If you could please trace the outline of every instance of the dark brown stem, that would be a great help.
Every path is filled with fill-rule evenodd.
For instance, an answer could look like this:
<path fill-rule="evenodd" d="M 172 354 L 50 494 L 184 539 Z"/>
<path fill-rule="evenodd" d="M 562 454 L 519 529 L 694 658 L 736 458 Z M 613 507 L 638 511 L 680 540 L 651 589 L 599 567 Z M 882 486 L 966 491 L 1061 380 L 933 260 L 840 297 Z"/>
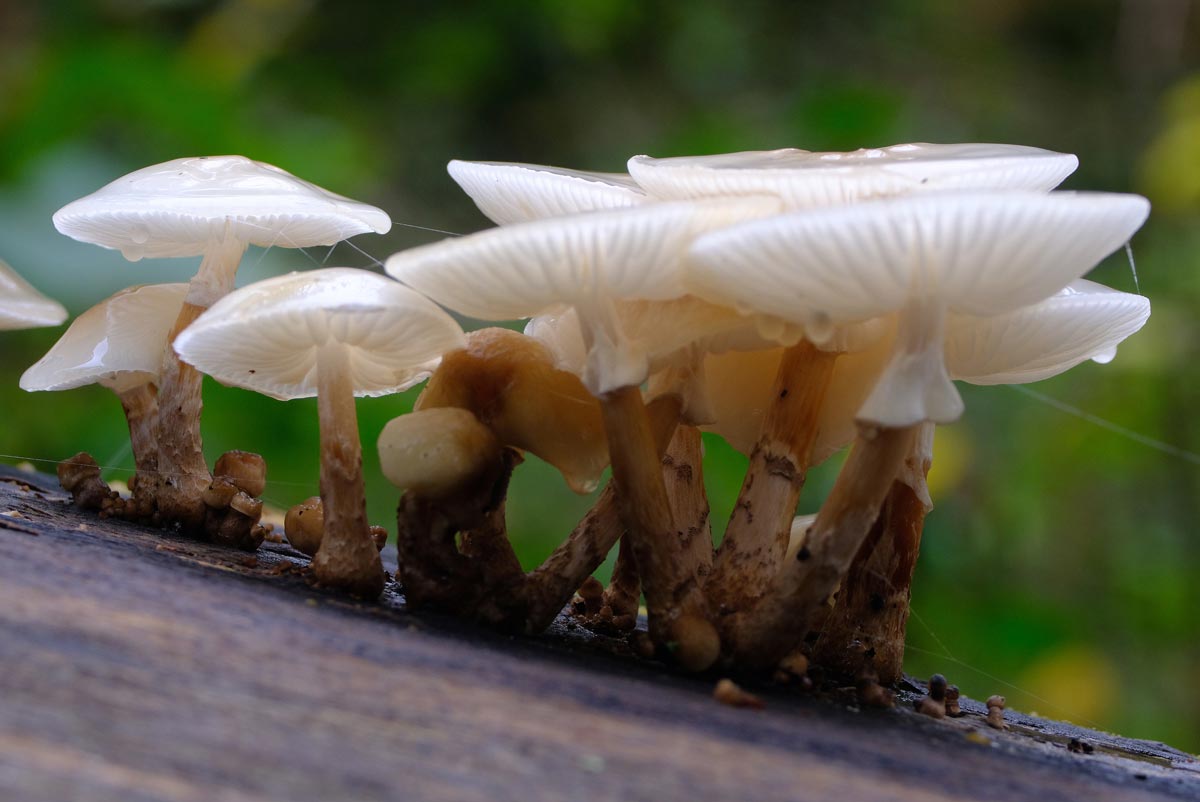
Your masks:
<path fill-rule="evenodd" d="M 805 340 L 785 351 L 772 389 L 772 402 L 765 416 L 759 441 L 752 452 L 744 482 L 704 592 L 711 606 L 721 617 L 751 608 L 778 572 L 786 552 L 792 522 L 817 434 L 819 415 L 838 353 L 821 351 Z"/>
<path fill-rule="evenodd" d="M 314 573 L 322 584 L 336 587 L 365 598 L 375 598 L 382 592 L 384 581 L 382 564 L 367 524 L 363 478 L 361 469 L 362 459 L 352 381 L 344 345 L 329 343 L 319 349 L 317 357 L 318 402 L 321 449 L 320 487 L 324 513 L 324 524 L 321 545 L 312 562 Z"/>
<path fill-rule="evenodd" d="M 813 662 L 845 676 L 853 676 L 861 664 L 862 649 L 871 655 L 880 682 L 894 685 L 902 676 L 905 639 L 913 574 L 917 561 L 925 516 L 930 508 L 924 482 L 929 468 L 928 449 L 917 446 L 907 459 L 904 478 L 895 480 L 873 527 L 857 553 L 838 594 L 836 605 L 823 626 L 813 654 Z M 851 648 L 856 641 L 862 648 Z M 918 444 L 926 438 L 918 436 Z"/>
<path fill-rule="evenodd" d="M 733 644 L 732 657 L 739 670 L 769 671 L 796 646 L 810 629 L 814 614 L 836 589 L 869 532 L 912 445 L 916 426 L 886 429 L 860 425 L 860 433 L 829 495 L 796 558 L 787 562 L 755 608 L 738 613 L 732 622 Z"/>

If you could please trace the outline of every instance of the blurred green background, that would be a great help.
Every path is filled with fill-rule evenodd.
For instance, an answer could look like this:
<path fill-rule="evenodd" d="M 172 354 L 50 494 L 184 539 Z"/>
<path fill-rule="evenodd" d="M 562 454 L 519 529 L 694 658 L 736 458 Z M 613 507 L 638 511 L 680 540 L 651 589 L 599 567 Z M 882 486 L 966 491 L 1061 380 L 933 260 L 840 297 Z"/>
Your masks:
<path fill-rule="evenodd" d="M 1192 454 L 1200 450 L 1200 337 L 1200 3 L 1189 0 L 849 0 L 834 4 L 759 0 L 668 2 L 513 0 L 379 2 L 126 0 L 25 2 L 0 3 L 0 256 L 75 313 L 130 283 L 187 280 L 196 260 L 132 262 L 56 234 L 49 219 L 55 209 L 134 168 L 185 155 L 236 153 L 271 162 L 335 191 L 384 207 L 398 224 L 387 237 L 362 237 L 333 251 L 328 264 L 366 267 L 397 250 L 487 225 L 443 171 L 449 158 L 516 160 L 617 171 L 632 154 L 670 155 L 782 147 L 846 149 L 908 141 L 992 141 L 1031 144 L 1080 155 L 1081 167 L 1064 187 L 1143 192 L 1156 204 L 1152 219 L 1133 241 L 1142 287 L 1153 303 L 1153 318 L 1109 366 L 1085 365 L 1034 390 Z M 1200 751 L 1200 536 L 1200 458 L 1170 455 L 1011 389 L 964 387 L 967 415 L 939 432 L 932 483 L 937 508 L 929 518 L 914 593 L 908 671 L 922 675 L 941 670 L 973 697 L 1005 693 L 1013 706 Z M 0 339 L 0 454 L 54 461 L 84 448 L 124 479 L 131 463 L 118 402 L 98 388 L 32 396 L 17 389 L 17 378 L 56 338 L 62 329 L 6 333 Z M 260 451 L 270 460 L 269 501 L 283 508 L 317 491 L 315 403 L 281 402 L 208 383 L 203 431 L 210 459 L 229 447 Z M 532 459 L 517 472 L 510 528 L 527 565 L 541 560 L 589 506 Z M 413 394 L 359 402 L 372 520 L 391 527 L 397 493 L 381 479 L 371 445 L 385 421 L 411 407 Z M 746 461 L 710 440 L 706 467 L 716 522 L 728 515 Z M 238 283 L 326 261 L 325 251 L 250 250 Z M 1109 259 L 1091 276 L 1125 291 L 1135 287 L 1124 254 Z M 832 477 L 830 466 L 815 472 L 801 506 L 814 510 Z"/>

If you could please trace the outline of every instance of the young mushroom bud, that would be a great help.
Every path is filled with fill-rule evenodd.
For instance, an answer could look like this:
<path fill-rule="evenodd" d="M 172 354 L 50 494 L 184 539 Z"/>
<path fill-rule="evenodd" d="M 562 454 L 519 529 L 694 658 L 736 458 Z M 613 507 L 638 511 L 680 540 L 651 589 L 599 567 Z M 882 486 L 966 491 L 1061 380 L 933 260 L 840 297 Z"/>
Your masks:
<path fill-rule="evenodd" d="M 920 713 L 938 719 L 944 718 L 947 713 L 946 697 L 947 685 L 945 677 L 940 674 L 935 674 L 930 679 L 928 685 L 928 695 L 914 703 L 914 708 Z"/>
<path fill-rule="evenodd" d="M 468 333 L 466 347 L 447 353 L 414 406 L 417 412 L 450 406 L 470 411 L 505 445 L 528 451 L 558 468 L 573 491 L 584 494 L 593 491 L 609 461 L 607 442 L 599 404 L 575 374 L 558 368 L 551 352 L 539 340 L 508 329 L 487 328 Z"/>
<path fill-rule="evenodd" d="M 1000 695 L 992 695 L 986 701 L 986 705 L 988 710 L 986 722 L 992 728 L 1002 730 L 1007 728 L 1004 718 L 1004 713 L 1006 702 L 1005 697 Z"/>
<path fill-rule="evenodd" d="M 320 496 L 314 496 L 288 509 L 285 518 L 285 534 L 290 545 L 297 550 L 311 557 L 315 555 L 320 547 L 324 523 L 323 508 Z"/>
<path fill-rule="evenodd" d="M 945 697 L 946 714 L 951 717 L 957 718 L 963 715 L 960 705 L 960 689 L 955 685 L 951 685 L 946 688 Z"/>
<path fill-rule="evenodd" d="M 491 430 L 466 409 L 454 408 L 421 409 L 394 419 L 385 426 L 378 439 L 380 463 L 384 476 L 395 486 L 437 500 L 449 502 L 478 488 L 490 486 L 499 477 L 501 444 Z"/>

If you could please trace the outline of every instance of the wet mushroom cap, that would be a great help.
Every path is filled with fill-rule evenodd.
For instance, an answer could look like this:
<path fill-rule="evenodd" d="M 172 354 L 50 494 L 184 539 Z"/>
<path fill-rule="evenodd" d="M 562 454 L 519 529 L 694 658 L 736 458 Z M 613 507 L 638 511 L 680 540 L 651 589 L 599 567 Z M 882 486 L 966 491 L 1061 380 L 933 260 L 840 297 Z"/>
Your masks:
<path fill-rule="evenodd" d="M 1049 191 L 1074 171 L 1079 163 L 1074 155 L 1025 146 L 982 143 L 942 144 L 915 143 L 845 152 L 814 152 L 786 149 L 658 159 L 647 156 L 634 156 L 627 165 L 632 177 L 652 197 L 670 200 L 720 196 L 772 194 L 782 198 L 788 209 L 806 209 L 916 192 L 977 189 Z"/>
<path fill-rule="evenodd" d="M 1104 193 L 950 192 L 890 199 L 782 215 L 745 223 L 702 236 L 693 246 L 688 285 L 697 295 L 750 312 L 764 313 L 802 324 L 820 320 L 847 322 L 867 320 L 904 307 L 914 295 L 929 295 L 952 311 L 983 316 L 1006 312 L 1041 300 L 1058 291 L 1129 239 L 1148 215 L 1149 203 L 1138 195 Z"/>
<path fill-rule="evenodd" d="M 391 225 L 388 215 L 379 209 L 324 190 L 277 167 L 240 156 L 186 157 L 137 170 L 60 209 L 52 218 L 58 231 L 74 239 L 121 251 L 127 259 L 197 256 L 203 254 L 213 239 L 223 237 L 226 231 L 242 242 L 263 246 L 307 247 L 332 244 L 355 235 L 368 232 L 386 233 Z"/>
<path fill-rule="evenodd" d="M 317 389 L 316 363 L 319 347 L 331 343 L 343 344 L 356 396 L 378 396 L 402 391 L 428 377 L 446 351 L 461 347 L 465 341 L 461 328 L 449 315 L 418 293 L 376 273 L 352 268 L 329 268 L 283 275 L 243 287 L 220 300 L 178 337 L 174 345 L 181 358 L 223 383 L 250 389 L 281 400 L 315 396 Z"/>
<path fill-rule="evenodd" d="M 646 201 L 646 195 L 627 174 L 581 171 L 532 164 L 451 160 L 447 168 L 449 173 L 489 219 L 500 225 L 506 225 L 585 212 L 634 206 Z"/>
<path fill-rule="evenodd" d="M 683 257 L 691 241 L 701 232 L 777 211 L 778 203 L 772 199 L 740 199 L 687 203 L 649 204 L 631 209 L 597 212 L 505 226 L 396 253 L 385 264 L 389 274 L 458 312 L 485 320 L 521 319 L 574 306 L 587 336 L 596 339 L 584 382 L 595 394 L 642 383 L 648 369 L 646 357 L 623 341 L 611 305 L 621 299 L 669 300 L 687 294 L 683 284 Z"/>
<path fill-rule="evenodd" d="M 156 380 L 161 366 L 162 350 L 188 291 L 187 283 L 136 286 L 122 290 L 78 316 L 51 349 L 22 375 L 19 386 L 26 391 L 57 391 L 98 383 L 120 392 L 135 385 Z"/>
<path fill-rule="evenodd" d="M 4 261 L 0 259 L 0 330 L 11 330 L 59 325 L 67 318 L 67 310 L 59 303 L 43 295 L 19 275 Z"/>
<path fill-rule="evenodd" d="M 1112 359 L 1120 342 L 1142 328 L 1150 316 L 1150 301 L 1143 296 L 1118 291 L 1085 279 L 1079 279 L 1044 301 L 1001 315 L 989 317 L 951 316 L 947 323 L 946 342 L 947 367 L 952 378 L 982 385 L 1028 383 L 1048 378 L 1090 359 L 1104 364 Z"/>

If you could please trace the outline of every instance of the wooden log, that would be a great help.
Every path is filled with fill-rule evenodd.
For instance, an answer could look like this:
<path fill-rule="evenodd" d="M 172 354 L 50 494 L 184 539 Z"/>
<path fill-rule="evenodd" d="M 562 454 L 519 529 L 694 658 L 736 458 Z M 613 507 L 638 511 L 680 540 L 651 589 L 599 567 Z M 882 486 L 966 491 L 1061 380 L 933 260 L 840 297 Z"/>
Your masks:
<path fill-rule="evenodd" d="M 278 543 L 249 555 L 77 511 L 50 477 L 0 469 L 0 798 L 6 802 L 212 802 L 367 800 L 795 800 L 1112 800 L 1195 799 L 1200 793 L 1200 766 L 1195 758 L 1160 744 L 1125 739 L 1007 711 L 1008 732 L 985 727 L 983 704 L 963 699 L 964 718 L 935 721 L 911 712 L 912 688 L 894 710 L 859 710 L 854 704 L 769 687 L 751 688 L 767 705 L 763 711 L 725 707 L 711 699 L 717 675 L 687 678 L 631 656 L 622 642 L 590 635 L 562 615 L 545 637 L 520 638 L 498 635 L 448 619 L 408 613 L 392 581 L 379 604 L 353 602 L 310 588 L 302 571 L 308 559 Z M 1091 755 L 1067 750 L 1072 737 L 1092 748 Z"/>

